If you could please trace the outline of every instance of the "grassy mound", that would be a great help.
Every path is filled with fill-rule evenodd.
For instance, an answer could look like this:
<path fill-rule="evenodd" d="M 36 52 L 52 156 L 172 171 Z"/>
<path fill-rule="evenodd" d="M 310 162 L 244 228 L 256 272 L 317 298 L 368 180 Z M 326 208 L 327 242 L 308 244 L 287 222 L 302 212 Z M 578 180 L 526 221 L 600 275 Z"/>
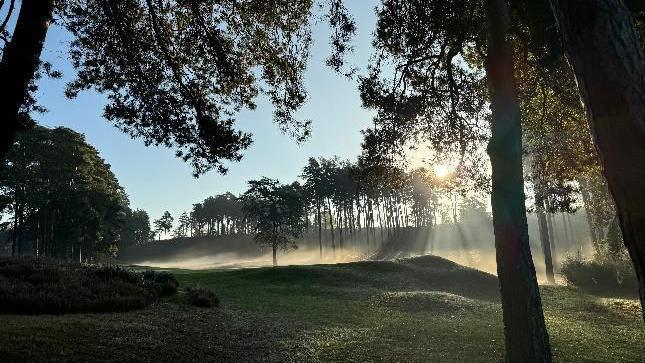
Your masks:
<path fill-rule="evenodd" d="M 395 309 L 411 313 L 425 311 L 437 314 L 448 314 L 481 313 L 498 313 L 497 306 L 492 303 L 485 304 L 480 301 L 455 294 L 445 292 L 431 291 L 407 291 L 403 292 L 388 292 L 374 296 L 372 299 L 373 306 L 389 309 Z"/>
<path fill-rule="evenodd" d="M 0 313 L 19 314 L 56 314 L 86 312 L 108 312 L 125 311 L 143 308 L 159 297 L 171 295 L 177 291 L 178 284 L 174 277 L 168 273 L 149 271 L 138 273 L 131 270 L 116 266 L 83 265 L 75 263 L 69 263 L 39 258 L 24 257 L 20 258 L 0 258 Z"/>

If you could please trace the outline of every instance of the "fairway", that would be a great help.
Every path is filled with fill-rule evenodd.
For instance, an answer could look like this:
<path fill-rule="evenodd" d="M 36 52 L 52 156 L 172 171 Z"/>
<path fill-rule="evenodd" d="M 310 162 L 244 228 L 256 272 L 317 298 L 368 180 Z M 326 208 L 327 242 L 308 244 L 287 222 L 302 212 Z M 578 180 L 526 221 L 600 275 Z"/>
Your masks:
<path fill-rule="evenodd" d="M 403 362 L 454 361 L 502 361 L 504 353 L 503 333 L 497 283 L 494 276 L 458 265 L 439 257 L 426 256 L 392 262 L 362 262 L 328 265 L 205 271 L 173 270 L 183 287 L 193 284 L 206 285 L 216 292 L 222 303 L 220 308 L 197 308 L 183 302 L 181 294 L 139 311 L 111 314 L 83 314 L 27 316 L 0 315 L 0 356 L 3 361 L 26 360 L 80 361 L 109 359 L 113 361 L 150 360 L 160 356 L 165 360 L 270 361 L 399 361 Z M 640 319 L 638 301 L 595 297 L 564 286 L 542 286 L 545 314 L 556 361 L 638 362 L 645 356 L 645 327 Z"/>

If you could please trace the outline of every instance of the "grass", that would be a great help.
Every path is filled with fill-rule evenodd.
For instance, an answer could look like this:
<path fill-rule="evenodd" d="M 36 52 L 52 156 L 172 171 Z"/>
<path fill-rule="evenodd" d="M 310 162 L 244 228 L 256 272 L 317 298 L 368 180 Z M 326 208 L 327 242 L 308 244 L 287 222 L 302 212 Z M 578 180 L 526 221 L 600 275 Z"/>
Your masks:
<path fill-rule="evenodd" d="M 23 360 L 51 359 L 68 360 L 110 359 L 117 360 L 149 360 L 159 356 L 171 360 L 263 361 L 395 361 L 416 362 L 439 361 L 499 361 L 503 359 L 503 332 L 496 279 L 490 275 L 463 267 L 436 257 L 428 256 L 394 262 L 363 262 L 333 265 L 298 266 L 221 271 L 173 271 L 182 286 L 193 285 L 205 286 L 214 291 L 221 302 L 221 308 L 201 308 L 190 306 L 179 295 L 140 311 L 117 314 L 77 314 L 57 317 L 0 316 L 0 356 Z M 557 361 L 638 362 L 645 356 L 645 325 L 639 317 L 638 303 L 634 300 L 597 297 L 563 286 L 542 286 L 542 293 L 554 356 Z"/>

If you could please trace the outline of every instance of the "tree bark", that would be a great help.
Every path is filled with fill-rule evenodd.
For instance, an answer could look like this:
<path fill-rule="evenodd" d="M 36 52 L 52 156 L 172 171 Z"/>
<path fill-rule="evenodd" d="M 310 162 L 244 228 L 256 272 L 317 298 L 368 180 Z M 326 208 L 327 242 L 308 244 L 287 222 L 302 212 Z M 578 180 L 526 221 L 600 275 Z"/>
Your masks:
<path fill-rule="evenodd" d="M 593 247 L 596 252 L 600 252 L 600 243 L 598 234 L 595 227 L 590 209 L 591 208 L 590 203 L 589 187 L 588 183 L 585 179 L 581 178 L 578 182 L 579 183 L 587 222 L 592 240 Z"/>
<path fill-rule="evenodd" d="M 15 139 L 15 135 L 20 130 L 19 112 L 25 100 L 28 91 L 28 87 L 38 68 L 40 61 L 40 56 L 48 29 L 53 16 L 54 0 L 22 0 L 20 12 L 10 41 L 5 45 L 0 63 L 0 77 L 4 96 L 0 97 L 0 160 L 4 160 Z"/>
<path fill-rule="evenodd" d="M 322 227 L 321 214 L 320 201 L 317 201 L 317 211 L 318 231 L 318 237 L 319 247 L 320 259 L 322 262 L 323 256 L 322 233 Z"/>
<path fill-rule="evenodd" d="M 551 362 L 551 357 L 549 339 L 544 320 L 539 289 L 530 249 L 526 213 L 523 176 L 522 171 L 522 139 L 520 109 L 514 75 L 514 69 L 512 57 L 512 46 L 508 40 L 509 21 L 508 6 L 505 0 L 486 0 L 489 38 L 486 71 L 491 97 L 492 124 L 491 128 L 492 134 L 487 150 L 491 160 L 492 172 L 492 192 L 491 196 L 498 276 L 500 285 L 505 336 L 506 362 Z"/>
<path fill-rule="evenodd" d="M 549 233 L 545 212 L 543 195 L 541 191 L 537 191 L 535 198 L 539 232 L 545 263 L 545 273 L 548 281 L 551 283 L 555 283 L 553 263 Z"/>
<path fill-rule="evenodd" d="M 624 241 L 633 263 L 638 280 L 643 319 L 645 319 L 645 59 L 632 14 L 622 0 L 551 0 L 551 4 L 562 34 L 568 59 L 575 73 L 582 100 L 586 108 L 591 130 L 607 182 L 617 208 Z"/>

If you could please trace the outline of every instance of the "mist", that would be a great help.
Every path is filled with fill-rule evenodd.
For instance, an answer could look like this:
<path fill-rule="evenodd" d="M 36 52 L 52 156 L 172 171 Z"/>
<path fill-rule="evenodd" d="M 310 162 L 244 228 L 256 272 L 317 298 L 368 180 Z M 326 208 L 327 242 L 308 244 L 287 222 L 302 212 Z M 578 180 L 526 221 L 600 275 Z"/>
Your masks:
<path fill-rule="evenodd" d="M 337 244 L 333 250 L 329 231 L 323 232 L 323 251 L 321 259 L 317 233 L 307 234 L 296 242 L 297 248 L 278 251 L 278 266 L 345 263 L 368 260 L 392 260 L 430 254 L 446 258 L 463 265 L 496 275 L 496 264 L 492 221 L 486 217 L 469 219 L 459 223 L 440 223 L 430 228 L 402 228 L 388 236 L 386 231 L 378 228 L 370 235 L 369 246 L 367 233 L 354 233 L 351 239 L 345 239 L 345 247 L 341 250 Z M 124 251 L 121 258 L 129 264 L 168 269 L 190 269 L 195 270 L 252 268 L 272 266 L 271 249 L 257 245 L 249 235 L 203 237 L 189 241 L 157 241 L 146 246 Z M 551 238 L 555 270 L 557 274 L 561 263 L 569 256 L 591 257 L 593 252 L 588 227 L 582 210 L 570 215 L 553 214 L 553 234 Z M 536 215 L 528 214 L 528 227 L 532 254 L 538 278 L 542 283 L 546 283 L 544 258 L 540 242 Z"/>

